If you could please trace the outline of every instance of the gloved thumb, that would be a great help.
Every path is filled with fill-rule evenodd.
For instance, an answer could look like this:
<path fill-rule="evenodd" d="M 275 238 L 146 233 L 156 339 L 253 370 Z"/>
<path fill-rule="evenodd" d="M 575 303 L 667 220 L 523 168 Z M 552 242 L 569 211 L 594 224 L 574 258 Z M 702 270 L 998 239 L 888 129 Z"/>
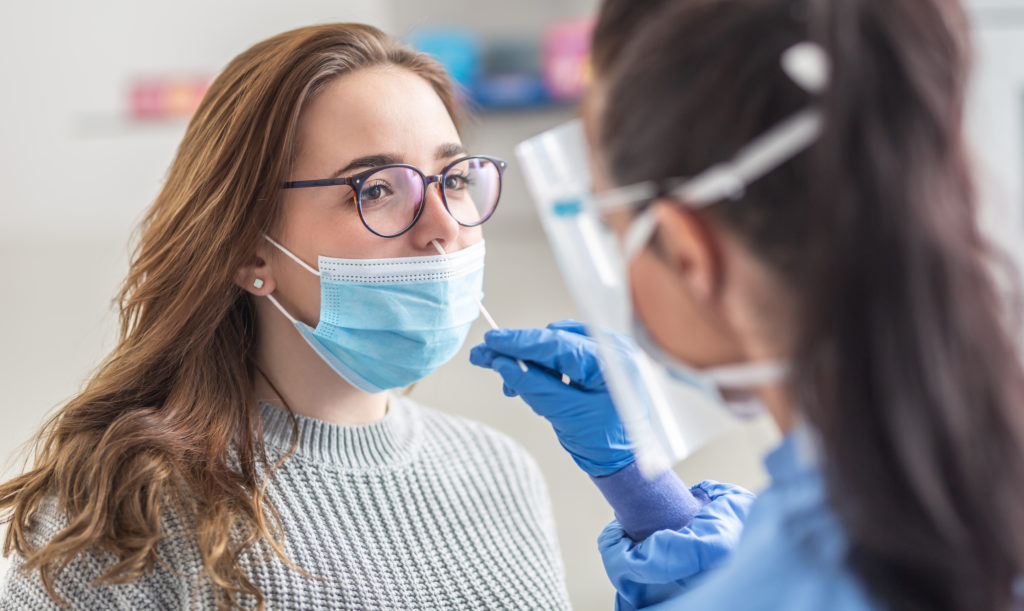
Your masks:
<path fill-rule="evenodd" d="M 501 354 L 493 350 L 483 343 L 473 346 L 470 352 L 469 357 L 470 363 L 476 366 L 484 368 L 492 368 L 494 359 Z"/>
<path fill-rule="evenodd" d="M 535 365 L 530 365 L 527 372 L 522 371 L 515 360 L 507 357 L 500 356 L 495 358 L 492 366 L 504 379 L 506 396 L 520 395 L 537 414 L 551 421 L 560 420 L 572 414 L 580 403 L 581 396 L 587 394 L 582 389 L 562 383 L 560 374 L 546 370 Z"/>
<path fill-rule="evenodd" d="M 484 337 L 486 347 L 497 353 L 539 365 L 544 368 L 568 375 L 572 381 L 581 386 L 594 390 L 603 389 L 604 383 L 599 366 L 595 342 L 583 334 L 557 329 L 509 329 L 503 328 L 486 332 Z"/>
<path fill-rule="evenodd" d="M 505 396 L 517 396 L 523 382 L 524 373 L 518 365 L 515 360 L 496 354 L 491 360 L 490 367 L 503 378 Z"/>

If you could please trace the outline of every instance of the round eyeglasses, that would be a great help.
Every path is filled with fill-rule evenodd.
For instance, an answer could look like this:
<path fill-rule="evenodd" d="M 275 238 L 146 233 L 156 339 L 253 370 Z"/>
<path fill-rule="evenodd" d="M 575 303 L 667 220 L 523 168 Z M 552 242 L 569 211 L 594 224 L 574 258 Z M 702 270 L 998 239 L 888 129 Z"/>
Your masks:
<path fill-rule="evenodd" d="M 351 187 L 361 221 L 368 230 L 381 237 L 397 237 L 411 229 L 421 215 L 425 204 L 427 187 L 434 182 L 438 184 L 442 201 L 447 211 L 461 226 L 470 227 L 481 225 L 493 215 L 500 197 L 502 177 L 507 164 L 504 160 L 486 156 L 468 156 L 454 161 L 444 168 L 440 174 L 428 176 L 414 166 L 403 164 L 393 164 L 376 167 L 349 177 L 285 182 L 283 188 L 300 188 L 345 185 Z"/>

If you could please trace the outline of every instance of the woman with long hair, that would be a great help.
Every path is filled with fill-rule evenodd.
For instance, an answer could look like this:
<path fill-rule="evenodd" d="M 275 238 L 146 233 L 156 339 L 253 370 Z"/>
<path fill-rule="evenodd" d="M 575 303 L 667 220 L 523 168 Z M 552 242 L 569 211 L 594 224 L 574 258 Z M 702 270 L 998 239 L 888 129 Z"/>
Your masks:
<path fill-rule="evenodd" d="M 584 108 L 596 187 L 595 206 L 623 243 L 639 344 L 677 378 L 697 382 L 725 406 L 760 402 L 785 436 L 765 461 L 772 483 L 756 500 L 742 489 L 706 481 L 688 489 L 670 472 L 650 482 L 640 476 L 595 361 L 595 344 L 578 325 L 492 333 L 471 353 L 475 363 L 498 370 L 508 389 L 550 420 L 562 442 L 615 506 L 617 519 L 601 534 L 599 545 L 621 609 L 1008 609 L 1024 607 L 1024 372 L 1015 339 L 1020 321 L 992 269 L 1003 262 L 981 236 L 962 121 L 969 60 L 968 20 L 961 5 L 951 0 L 707 0 L 649 5 L 608 0 L 597 28 L 598 79 Z M 608 16 L 632 15 L 627 41 Z M 534 361 L 524 373 L 513 359 Z M 569 373 L 569 386 L 550 372 Z"/>
<path fill-rule="evenodd" d="M 372 26 L 335 23 L 290 31 L 261 42 L 235 58 L 214 81 L 188 126 L 162 190 L 147 214 L 120 298 L 121 326 L 118 344 L 81 393 L 60 409 L 38 435 L 34 461 L 27 471 L 0 486 L 0 505 L 8 521 L 4 552 L 16 556 L 0 598 L 3 608 L 44 608 L 67 604 L 80 608 L 563 608 L 567 601 L 545 484 L 534 462 L 512 441 L 481 426 L 418 406 L 391 390 L 411 385 L 455 355 L 478 313 L 484 250 L 480 227 L 496 209 L 505 161 L 467 153 L 461 142 L 453 85 L 436 61 L 398 45 Z"/>

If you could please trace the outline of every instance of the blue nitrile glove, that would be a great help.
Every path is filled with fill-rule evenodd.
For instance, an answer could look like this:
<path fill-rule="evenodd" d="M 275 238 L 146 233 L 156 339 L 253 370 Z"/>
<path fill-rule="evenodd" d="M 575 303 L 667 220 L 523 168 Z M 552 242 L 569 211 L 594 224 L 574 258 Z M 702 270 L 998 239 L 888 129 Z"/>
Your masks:
<path fill-rule="evenodd" d="M 738 486 L 709 481 L 696 485 L 709 500 L 687 526 L 674 530 L 659 530 L 638 543 L 629 538 L 619 523 L 614 521 L 606 527 L 599 537 L 598 545 L 608 576 L 617 592 L 616 608 L 620 611 L 648 607 L 675 597 L 686 591 L 707 572 L 721 566 L 731 555 L 738 544 L 755 497 L 752 493 Z"/>
<path fill-rule="evenodd" d="M 634 461 L 630 444 L 607 389 L 599 365 L 596 342 L 587 336 L 582 323 L 569 320 L 549 324 L 546 329 L 500 329 L 487 332 L 484 343 L 473 348 L 469 359 L 474 365 L 494 369 L 502 376 L 506 396 L 520 396 L 538 414 L 550 421 L 561 444 L 585 472 L 595 477 L 606 476 L 618 471 Z M 529 370 L 523 373 L 515 359 L 526 361 Z M 571 379 L 571 384 L 565 385 L 561 379 L 562 372 Z"/>

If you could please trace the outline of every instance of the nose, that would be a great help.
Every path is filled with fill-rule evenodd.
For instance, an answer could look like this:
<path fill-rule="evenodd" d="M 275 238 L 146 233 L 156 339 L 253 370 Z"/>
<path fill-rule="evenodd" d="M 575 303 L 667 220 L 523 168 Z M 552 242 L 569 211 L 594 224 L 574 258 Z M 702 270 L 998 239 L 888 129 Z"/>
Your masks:
<path fill-rule="evenodd" d="M 438 183 L 433 183 L 426 188 L 424 207 L 418 220 L 411 230 L 411 236 L 417 247 L 434 252 L 434 246 L 430 243 L 435 239 L 447 250 L 452 250 L 449 245 L 454 245 L 458 239 L 461 227 L 444 206 Z"/>

